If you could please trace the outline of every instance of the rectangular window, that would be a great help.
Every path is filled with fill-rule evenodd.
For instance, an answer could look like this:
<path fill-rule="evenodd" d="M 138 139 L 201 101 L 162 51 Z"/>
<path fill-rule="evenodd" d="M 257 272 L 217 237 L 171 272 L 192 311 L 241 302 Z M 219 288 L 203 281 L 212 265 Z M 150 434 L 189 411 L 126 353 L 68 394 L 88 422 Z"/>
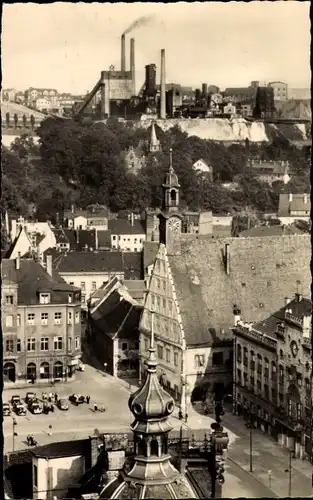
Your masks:
<path fill-rule="evenodd" d="M 213 352 L 212 361 L 213 366 L 219 366 L 223 365 L 223 352 Z"/>
<path fill-rule="evenodd" d="M 156 278 L 157 288 L 160 288 L 160 279 L 158 278 Z"/>
<path fill-rule="evenodd" d="M 96 290 L 96 283 L 94 280 L 92 283 L 92 290 Z"/>
<path fill-rule="evenodd" d="M 72 313 L 70 310 L 68 313 L 68 324 L 72 324 Z"/>
<path fill-rule="evenodd" d="M 72 350 L 72 338 L 70 337 L 68 337 L 68 351 L 71 352 Z"/>
<path fill-rule="evenodd" d="M 81 282 L 80 285 L 81 290 L 84 291 L 85 291 L 85 282 Z"/>
<path fill-rule="evenodd" d="M 6 304 L 11 305 L 13 305 L 13 295 L 7 295 L 6 298 Z"/>
<path fill-rule="evenodd" d="M 13 315 L 6 315 L 6 317 L 5 321 L 6 327 L 13 327 Z"/>
<path fill-rule="evenodd" d="M 54 320 L 55 324 L 61 324 L 62 317 L 62 313 L 60 312 L 55 312 L 54 315 Z"/>
<path fill-rule="evenodd" d="M 113 242 L 114 241 L 116 240 L 116 236 L 114 234 L 112 237 Z"/>
<path fill-rule="evenodd" d="M 35 351 L 35 338 L 28 338 L 27 341 L 27 351 Z"/>
<path fill-rule="evenodd" d="M 13 353 L 14 349 L 14 344 L 13 340 L 6 340 L 6 353 Z"/>
<path fill-rule="evenodd" d="M 77 311 L 75 313 L 75 323 L 78 324 L 79 324 L 80 320 L 80 313 L 81 312 Z"/>
<path fill-rule="evenodd" d="M 17 326 L 21 326 L 21 315 L 19 314 L 18 313 L 16 318 L 17 322 Z"/>
<path fill-rule="evenodd" d="M 62 350 L 63 348 L 63 341 L 62 337 L 54 337 L 54 350 Z"/>
<path fill-rule="evenodd" d="M 35 314 L 33 313 L 28 313 L 27 320 L 27 324 L 30 325 L 34 325 L 35 321 Z"/>
<path fill-rule="evenodd" d="M 75 347 L 76 351 L 78 349 L 80 349 L 80 336 L 76 336 L 75 339 Z"/>
<path fill-rule="evenodd" d="M 21 340 L 19 339 L 17 339 L 17 343 L 16 346 L 17 352 L 21 352 Z"/>
<path fill-rule="evenodd" d="M 166 349 L 166 360 L 169 364 L 171 360 L 171 353 L 170 349 Z"/>
<path fill-rule="evenodd" d="M 204 367 L 205 361 L 204 353 L 200 355 L 196 355 L 194 356 L 194 360 L 195 368 L 197 368 Z"/>
<path fill-rule="evenodd" d="M 38 487 L 38 470 L 37 465 L 34 464 L 33 467 L 33 483 L 36 488 Z"/>
<path fill-rule="evenodd" d="M 178 366 L 178 352 L 174 352 L 174 366 Z"/>
<path fill-rule="evenodd" d="M 49 338 L 45 337 L 43 338 L 41 338 L 41 344 L 40 342 L 41 350 L 42 351 L 48 351 L 49 349 Z"/>
<path fill-rule="evenodd" d="M 73 283 L 72 281 L 68 284 L 73 285 L 74 285 L 74 281 Z"/>
<path fill-rule="evenodd" d="M 128 349 L 128 345 L 127 342 L 123 342 L 122 345 L 122 351 L 124 351 Z"/>
<path fill-rule="evenodd" d="M 86 297 L 83 293 L 83 295 L 81 295 L 81 303 L 84 304 L 86 303 Z"/>
<path fill-rule="evenodd" d="M 159 345 L 157 347 L 158 357 L 159 359 L 163 359 L 163 346 Z"/>
<path fill-rule="evenodd" d="M 163 308 L 166 309 L 166 299 L 164 298 L 163 297 L 162 302 Z"/>
<path fill-rule="evenodd" d="M 41 313 L 41 325 L 47 325 L 48 323 L 48 313 Z"/>
<path fill-rule="evenodd" d="M 237 381 L 238 385 L 241 385 L 242 384 L 241 375 L 241 370 L 239 369 L 237 369 Z"/>
<path fill-rule="evenodd" d="M 50 294 L 48 293 L 40 293 L 40 304 L 46 304 L 50 303 Z"/>
<path fill-rule="evenodd" d="M 68 297 L 68 302 L 69 304 L 72 303 L 73 299 L 72 294 L 69 294 Z"/>

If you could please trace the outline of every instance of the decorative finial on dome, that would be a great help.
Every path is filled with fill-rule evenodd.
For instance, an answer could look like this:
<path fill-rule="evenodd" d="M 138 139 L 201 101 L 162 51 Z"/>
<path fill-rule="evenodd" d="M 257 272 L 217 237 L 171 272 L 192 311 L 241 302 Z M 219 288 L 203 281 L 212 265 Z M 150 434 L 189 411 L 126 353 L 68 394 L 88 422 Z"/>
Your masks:
<path fill-rule="evenodd" d="M 148 350 L 149 352 L 149 358 L 146 363 L 148 367 L 148 371 L 151 373 L 157 372 L 156 371 L 157 362 L 155 354 L 156 350 L 154 346 L 154 311 L 150 311 L 151 315 L 151 329 L 150 346 Z"/>
<path fill-rule="evenodd" d="M 171 147 L 169 151 L 170 158 L 170 162 L 169 171 L 172 172 L 174 171 L 172 161 L 172 151 L 173 151 Z"/>

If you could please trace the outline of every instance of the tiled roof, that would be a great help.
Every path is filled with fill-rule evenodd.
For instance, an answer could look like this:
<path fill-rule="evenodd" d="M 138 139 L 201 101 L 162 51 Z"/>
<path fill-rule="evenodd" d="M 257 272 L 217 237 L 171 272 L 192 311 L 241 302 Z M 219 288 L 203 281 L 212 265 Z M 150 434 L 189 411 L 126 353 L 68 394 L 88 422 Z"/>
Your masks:
<path fill-rule="evenodd" d="M 291 309 L 292 313 L 291 314 L 297 318 L 301 319 L 305 316 L 310 315 L 312 311 L 312 301 L 306 298 L 302 298 L 300 302 L 295 299 L 290 302 L 286 305 L 264 320 L 256 323 L 253 325 L 253 329 L 265 334 L 270 337 L 276 339 L 277 323 L 282 322 L 288 323 L 288 319 L 286 319 L 285 314 L 286 309 Z M 294 325 L 293 323 L 293 328 L 298 328 Z"/>
<path fill-rule="evenodd" d="M 146 290 L 145 280 L 125 280 L 124 279 L 123 284 L 127 289 L 130 294 L 134 299 L 139 300 L 144 298 L 144 294 Z"/>
<path fill-rule="evenodd" d="M 121 338 L 126 338 L 133 337 L 137 330 L 138 329 L 142 307 L 132 305 L 129 301 L 122 299 L 121 301 L 121 295 L 115 290 L 107 299 L 100 304 L 96 311 L 92 316 L 92 320 L 101 331 L 113 339 L 117 336 Z"/>
<path fill-rule="evenodd" d="M 279 198 L 279 202 L 278 215 L 281 216 L 286 216 L 290 215 L 290 212 L 297 211 L 308 211 L 310 214 L 311 206 L 310 194 L 304 195 L 306 194 L 293 194 L 291 202 L 289 199 L 289 194 L 280 194 Z M 305 204 L 305 197 L 306 196 L 307 201 Z"/>
<path fill-rule="evenodd" d="M 100 231 L 97 231 L 98 244 L 98 248 L 100 249 L 105 248 L 111 248 L 111 231 L 107 230 L 108 231 L 102 230 L 98 230 Z"/>
<path fill-rule="evenodd" d="M 211 343 L 217 336 L 222 337 L 221 330 L 229 330 L 233 323 L 233 307 L 236 303 L 246 321 L 255 322 L 265 319 L 276 309 L 281 308 L 283 297 L 293 295 L 299 279 L 303 295 L 310 295 L 311 276 L 309 271 L 311 255 L 310 235 L 290 235 L 292 236 L 271 237 L 204 239 L 197 239 L 181 241 L 181 255 L 175 256 L 169 255 L 169 260 L 185 332 L 187 345 Z M 224 255 L 226 242 L 229 246 L 229 274 L 226 273 Z"/>
<path fill-rule="evenodd" d="M 238 237 L 251 237 L 272 236 L 277 236 L 297 234 L 303 234 L 303 231 L 293 226 L 285 226 L 277 225 L 275 226 L 261 226 L 248 229 L 240 233 Z"/>
<path fill-rule="evenodd" d="M 76 230 L 64 229 L 64 232 L 70 244 L 70 249 L 72 250 L 81 251 L 85 248 L 89 248 L 96 249 L 96 234 L 95 230 Z"/>
<path fill-rule="evenodd" d="M 31 498 L 32 494 L 32 452 L 28 449 L 25 450 L 17 451 L 3 457 L 3 473 L 4 493 L 8 496 L 6 497 L 12 499 L 19 498 Z M 18 476 L 19 481 L 15 480 Z"/>
<path fill-rule="evenodd" d="M 123 258 L 124 280 L 138 280 L 143 279 L 143 257 L 142 252 L 123 252 Z"/>
<path fill-rule="evenodd" d="M 78 291 L 78 289 L 68 284 L 61 278 L 57 272 L 54 272 L 52 278 L 40 264 L 31 259 L 20 259 L 20 269 L 16 269 L 15 260 L 3 259 L 1 266 L 2 279 L 8 279 L 18 284 L 18 304 L 38 304 L 38 292 L 43 291 L 50 291 L 51 295 L 51 303 L 60 304 L 68 303 L 68 292 Z"/>
<path fill-rule="evenodd" d="M 61 228 L 53 228 L 53 232 L 55 236 L 57 245 L 58 244 L 61 243 L 69 243 L 69 240 L 66 234 L 65 229 Z"/>
<path fill-rule="evenodd" d="M 143 260 L 144 270 L 146 270 L 149 266 L 153 264 L 156 258 L 158 252 L 159 246 L 160 245 L 156 242 L 152 242 L 146 241 L 143 245 Z"/>
<path fill-rule="evenodd" d="M 146 233 L 145 228 L 142 221 L 138 220 L 134 220 L 132 226 L 131 222 L 125 219 L 112 219 L 108 221 L 108 228 L 111 234 L 123 235 L 132 234 L 140 234 L 145 235 Z"/>
<path fill-rule="evenodd" d="M 76 273 L 86 272 L 84 273 L 93 272 L 123 272 L 124 267 L 123 264 L 123 254 L 119 251 L 113 251 L 109 252 L 105 251 L 90 252 L 92 251 L 82 252 L 78 252 L 70 252 L 66 255 L 61 256 L 55 266 L 56 270 L 61 273 L 72 272 Z"/>

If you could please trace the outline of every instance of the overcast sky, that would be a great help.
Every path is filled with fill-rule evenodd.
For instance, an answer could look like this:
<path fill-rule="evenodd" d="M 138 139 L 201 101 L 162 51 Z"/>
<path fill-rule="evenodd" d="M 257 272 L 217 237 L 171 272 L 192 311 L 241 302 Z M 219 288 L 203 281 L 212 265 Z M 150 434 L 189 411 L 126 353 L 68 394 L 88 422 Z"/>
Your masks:
<path fill-rule="evenodd" d="M 290 1 L 263 2 L 254 1 L 249 3 L 241 2 L 221 3 L 217 2 L 162 4 L 145 3 L 121 4 L 80 3 L 74 4 L 59 2 L 41 5 L 32 3 L 4 5 L 2 23 L 2 71 L 4 88 L 11 87 L 23 90 L 30 86 L 55 88 L 61 92 L 82 93 L 92 89 L 102 69 L 108 69 L 111 64 L 120 69 L 120 35 L 139 16 L 152 16 L 149 23 L 134 30 L 132 34 L 136 40 L 136 82 L 138 91 L 144 79 L 144 65 L 151 63 L 157 64 L 159 80 L 160 49 L 166 49 L 166 82 L 177 82 L 185 85 L 200 86 L 202 82 L 218 85 L 223 89 L 228 86 L 248 86 L 251 80 L 284 81 L 294 88 L 310 86 L 310 27 L 309 12 L 310 2 Z M 127 41 L 127 64 L 129 64 L 129 35 Z"/>

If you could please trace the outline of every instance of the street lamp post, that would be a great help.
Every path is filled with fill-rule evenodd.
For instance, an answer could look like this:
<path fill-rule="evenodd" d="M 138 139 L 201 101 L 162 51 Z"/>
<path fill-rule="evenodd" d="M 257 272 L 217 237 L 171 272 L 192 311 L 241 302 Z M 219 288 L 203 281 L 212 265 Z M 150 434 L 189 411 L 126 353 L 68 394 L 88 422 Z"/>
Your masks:
<path fill-rule="evenodd" d="M 250 411 L 249 414 L 249 421 L 245 424 L 246 426 L 249 430 L 249 470 L 252 474 L 253 470 L 253 437 L 252 430 L 255 429 L 255 426 L 253 422 L 253 415 Z"/>
<path fill-rule="evenodd" d="M 211 423 L 211 427 L 213 431 L 212 438 L 212 453 L 213 451 L 212 464 L 213 469 L 211 472 L 212 483 L 212 487 L 211 498 L 215 498 L 216 492 L 216 480 L 221 485 L 225 482 L 224 475 L 224 463 L 223 456 L 224 450 L 228 447 L 229 440 L 227 432 L 223 432 L 223 427 L 221 424 L 221 417 L 224 413 L 222 405 L 220 402 L 216 402 L 215 406 L 215 410 L 216 422 Z"/>

